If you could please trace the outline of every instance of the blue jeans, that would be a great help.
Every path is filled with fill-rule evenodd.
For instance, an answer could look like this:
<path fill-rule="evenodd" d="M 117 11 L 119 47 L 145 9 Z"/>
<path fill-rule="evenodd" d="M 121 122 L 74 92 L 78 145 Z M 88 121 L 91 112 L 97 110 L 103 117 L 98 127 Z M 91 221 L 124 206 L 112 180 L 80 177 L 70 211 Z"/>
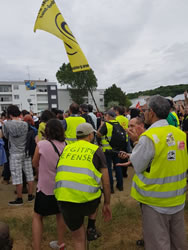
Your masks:
<path fill-rule="evenodd" d="M 113 189 L 113 182 L 112 167 L 112 163 L 114 163 L 114 169 L 116 174 L 117 186 L 119 188 L 123 187 L 123 177 L 121 167 L 117 167 L 116 165 L 119 161 L 119 160 L 118 156 L 108 153 L 105 152 L 105 155 L 107 163 L 108 171 L 110 180 L 111 190 Z"/>

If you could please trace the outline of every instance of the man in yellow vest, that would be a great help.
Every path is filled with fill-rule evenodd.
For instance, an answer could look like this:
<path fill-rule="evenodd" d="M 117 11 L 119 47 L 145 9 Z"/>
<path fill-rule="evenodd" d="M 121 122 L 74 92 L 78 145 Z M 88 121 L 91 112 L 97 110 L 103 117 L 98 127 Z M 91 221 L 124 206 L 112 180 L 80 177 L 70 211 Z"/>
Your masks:
<path fill-rule="evenodd" d="M 110 200 L 110 186 L 108 172 L 104 155 L 101 149 L 96 145 L 90 143 L 94 137 L 94 130 L 90 123 L 82 123 L 76 128 L 77 142 L 67 145 L 59 159 L 57 167 L 56 182 L 56 186 L 54 192 L 66 224 L 72 232 L 72 235 L 74 243 L 74 248 L 77 250 L 86 250 L 85 242 L 84 217 L 89 215 L 87 234 L 88 240 L 93 240 L 89 237 L 97 237 L 96 230 L 94 224 L 96 211 L 100 203 L 101 193 L 100 183 L 102 180 L 104 195 L 103 215 L 106 221 L 107 220 L 111 219 Z"/>
<path fill-rule="evenodd" d="M 65 131 L 65 140 L 67 144 L 69 144 L 73 143 L 77 141 L 76 136 L 76 127 L 80 124 L 86 122 L 86 120 L 82 117 L 79 114 L 79 105 L 75 103 L 72 103 L 69 108 L 70 116 L 64 119 L 62 122 L 63 127 Z"/>
<path fill-rule="evenodd" d="M 179 129 L 173 126 L 168 125 L 166 119 L 170 110 L 170 105 L 166 99 L 158 95 L 156 95 L 149 100 L 147 109 L 145 111 L 145 123 L 150 125 L 149 129 L 142 133 L 137 145 L 134 148 L 130 158 L 132 164 L 136 173 L 133 178 L 131 196 L 141 203 L 143 224 L 143 231 L 146 250 L 155 250 L 178 249 L 185 250 L 187 249 L 184 225 L 184 210 L 186 191 L 186 173 L 188 166 L 188 157 L 186 147 L 186 134 Z"/>
<path fill-rule="evenodd" d="M 115 111 L 116 115 L 116 122 L 117 120 L 124 129 L 125 131 L 128 127 L 128 125 L 129 121 L 128 118 L 124 116 L 125 111 L 124 107 L 118 106 L 116 106 L 112 109 Z"/>
<path fill-rule="evenodd" d="M 105 155 L 107 163 L 110 180 L 111 190 L 112 195 L 114 192 L 114 183 L 112 171 L 112 162 L 114 165 L 114 167 L 116 175 L 117 182 L 116 186 L 119 191 L 123 191 L 123 177 L 121 168 L 116 166 L 116 165 L 119 161 L 118 154 L 113 152 L 112 148 L 110 145 L 110 141 L 112 137 L 113 127 L 113 125 L 109 123 L 117 123 L 117 121 L 115 119 L 116 115 L 114 111 L 112 110 L 108 110 L 105 115 L 105 122 L 102 123 L 97 132 L 97 137 L 100 138 L 101 138 L 102 149 Z"/>

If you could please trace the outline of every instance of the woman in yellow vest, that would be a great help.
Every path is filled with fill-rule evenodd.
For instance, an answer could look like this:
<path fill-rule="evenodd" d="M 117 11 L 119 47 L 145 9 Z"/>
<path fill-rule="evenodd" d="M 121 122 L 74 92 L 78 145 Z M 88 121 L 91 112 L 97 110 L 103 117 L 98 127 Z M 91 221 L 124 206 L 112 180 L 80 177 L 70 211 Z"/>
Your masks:
<path fill-rule="evenodd" d="M 186 185 L 186 173 L 188 166 L 188 158 L 186 146 L 186 138 L 185 133 L 173 126 L 168 125 L 166 119 L 170 110 L 170 105 L 166 99 L 158 95 L 153 97 L 149 100 L 148 107 L 144 113 L 145 117 L 145 122 L 147 125 L 151 125 L 147 131 L 142 134 L 137 144 L 134 148 L 130 160 L 136 173 L 133 179 L 131 194 L 131 196 L 141 203 L 143 224 L 143 231 L 146 250 L 155 249 L 165 250 L 168 249 L 179 249 L 183 250 L 187 249 L 184 226 L 184 212 Z"/>
<path fill-rule="evenodd" d="M 95 225 L 96 211 L 100 202 L 101 192 L 100 183 L 102 180 L 104 193 L 104 199 L 103 214 L 106 220 L 111 219 L 110 200 L 110 187 L 107 168 L 105 162 L 105 158 L 103 153 L 98 146 L 90 143 L 94 137 L 94 130 L 90 123 L 82 123 L 76 128 L 76 133 L 78 141 L 74 143 L 67 145 L 59 159 L 55 181 L 56 181 L 56 186 L 54 192 L 66 224 L 72 232 L 72 236 L 74 243 L 74 248 L 77 250 L 86 250 L 85 242 L 84 217 L 89 216 L 87 232 L 87 236 L 88 240 L 95 240 L 99 236 L 96 231 Z"/>

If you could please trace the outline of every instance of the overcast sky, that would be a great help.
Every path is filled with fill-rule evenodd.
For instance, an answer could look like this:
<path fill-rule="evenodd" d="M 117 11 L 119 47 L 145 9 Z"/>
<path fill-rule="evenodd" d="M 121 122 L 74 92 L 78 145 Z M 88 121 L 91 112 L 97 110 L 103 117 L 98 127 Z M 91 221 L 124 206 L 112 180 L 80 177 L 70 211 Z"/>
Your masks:
<path fill-rule="evenodd" d="M 56 3 L 69 27 L 76 38 L 86 57 L 98 80 L 98 88 L 108 88 L 114 83 L 128 93 L 143 90 L 156 88 L 162 85 L 187 84 L 188 75 L 188 0 L 95 0 L 56 0 Z M 8 80 L 23 81 L 29 79 L 35 80 L 47 78 L 50 81 L 56 81 L 56 72 L 63 63 L 68 63 L 68 58 L 65 51 L 63 43 L 60 39 L 44 31 L 38 30 L 34 33 L 33 28 L 42 0 L 1 0 L 0 17 L 0 45 L 0 80 Z"/>

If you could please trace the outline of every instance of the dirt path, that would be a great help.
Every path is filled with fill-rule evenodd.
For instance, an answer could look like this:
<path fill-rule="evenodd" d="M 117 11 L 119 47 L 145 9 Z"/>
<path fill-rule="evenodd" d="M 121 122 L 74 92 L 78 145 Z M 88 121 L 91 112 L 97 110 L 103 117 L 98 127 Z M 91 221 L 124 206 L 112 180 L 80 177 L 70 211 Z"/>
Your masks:
<path fill-rule="evenodd" d="M 27 194 L 23 194 L 24 205 L 23 206 L 15 207 L 8 206 L 8 202 L 15 199 L 16 196 L 14 192 L 15 191 L 15 187 L 11 184 L 7 185 L 3 184 L 0 181 L 0 208 L 1 214 L 3 218 L 7 218 L 11 217 L 20 218 L 25 219 L 23 218 L 28 218 L 30 215 L 32 219 L 34 202 L 32 203 L 28 203 L 27 200 Z M 132 205 L 132 203 L 136 203 L 130 196 L 131 182 L 133 174 L 133 169 L 129 167 L 128 174 L 128 178 L 124 178 L 124 190 L 120 192 L 120 191 L 115 188 L 114 188 L 115 192 L 111 197 L 111 204 L 112 206 L 117 203 L 120 202 L 127 205 Z M 14 237 L 14 246 L 13 250 L 29 250 L 32 249 L 25 246 L 29 243 L 23 241 L 26 239 L 20 237 L 19 232 L 16 232 L 15 236 Z M 42 249 L 50 249 L 48 245 L 49 244 L 49 240 L 48 239 L 46 244 L 42 246 Z M 114 181 L 114 187 L 115 185 L 116 181 Z M 2 170 L 1 168 L 0 173 Z M 36 182 L 35 185 L 36 187 Z"/>
<path fill-rule="evenodd" d="M 11 210 L 13 214 L 18 208 L 18 207 L 10 207 L 8 206 L 8 202 L 15 199 L 16 196 L 14 192 L 15 191 L 15 187 L 11 184 L 7 185 L 3 184 L 0 181 L 0 207 L 2 212 L 4 210 L 5 213 L 10 213 Z M 111 201 L 112 205 L 117 202 L 120 201 L 124 201 L 129 203 L 134 202 L 130 197 L 131 182 L 133 174 L 133 169 L 131 168 L 129 168 L 128 173 L 128 178 L 124 178 L 124 190 L 120 192 L 120 191 L 115 188 L 115 192 L 111 197 Z M 32 207 L 33 206 L 32 204 L 34 203 L 28 204 L 27 201 L 27 194 L 23 194 L 24 205 L 23 207 L 22 205 L 23 211 L 25 207 L 28 208 Z M 19 211 L 20 211 L 20 207 L 19 206 Z"/>

